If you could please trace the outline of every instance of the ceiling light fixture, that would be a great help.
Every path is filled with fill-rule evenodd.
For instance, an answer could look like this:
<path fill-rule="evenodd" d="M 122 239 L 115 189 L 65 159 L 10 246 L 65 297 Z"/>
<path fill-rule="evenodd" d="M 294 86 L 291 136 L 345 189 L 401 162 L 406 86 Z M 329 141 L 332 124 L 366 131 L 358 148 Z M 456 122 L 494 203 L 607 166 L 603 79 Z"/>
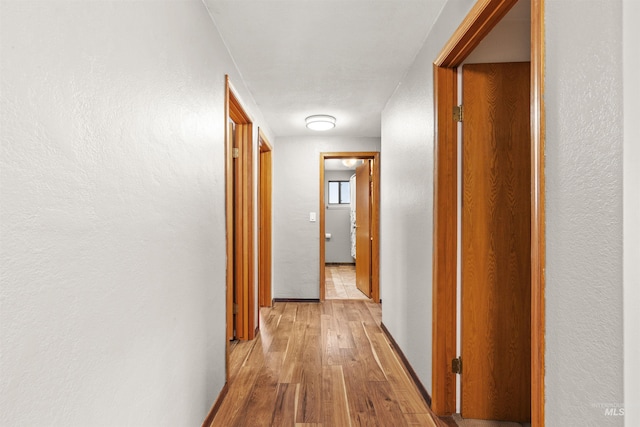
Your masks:
<path fill-rule="evenodd" d="M 335 117 L 327 115 L 313 115 L 305 118 L 306 127 L 312 130 L 320 131 L 324 131 L 329 130 L 335 127 L 336 119 Z"/>
<path fill-rule="evenodd" d="M 354 166 L 355 166 L 358 161 L 358 159 L 353 159 L 343 159 L 342 162 L 345 167 L 350 168 Z"/>

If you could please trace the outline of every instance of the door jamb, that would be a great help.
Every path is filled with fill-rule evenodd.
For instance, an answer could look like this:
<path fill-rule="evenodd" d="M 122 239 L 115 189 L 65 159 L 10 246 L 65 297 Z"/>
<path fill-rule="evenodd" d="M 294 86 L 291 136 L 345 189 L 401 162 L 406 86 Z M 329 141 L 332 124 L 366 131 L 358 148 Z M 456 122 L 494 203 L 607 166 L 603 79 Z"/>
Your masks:
<path fill-rule="evenodd" d="M 434 109 L 435 113 L 434 178 L 433 289 L 433 311 L 432 408 L 437 415 L 449 415 L 455 412 L 456 385 L 455 374 L 451 373 L 450 362 L 456 355 L 456 302 L 457 222 L 457 168 L 456 125 L 450 116 L 457 103 L 456 69 L 518 0 L 478 0 L 444 47 L 434 63 Z M 544 427 L 545 311 L 544 297 L 545 289 L 544 269 L 545 265 L 544 134 L 545 129 L 544 90 L 544 0 L 531 0 L 531 191 L 531 388 L 531 409 L 532 425 Z"/>
<path fill-rule="evenodd" d="M 320 225 L 319 229 L 320 255 L 319 259 L 320 285 L 320 300 L 325 301 L 325 213 L 325 187 L 324 183 L 325 171 L 325 159 L 345 159 L 349 158 L 368 159 L 373 160 L 373 181 L 371 223 L 372 250 L 371 255 L 371 297 L 374 302 L 380 303 L 380 289 L 379 276 L 380 254 L 380 182 L 380 152 L 324 152 L 320 153 L 319 176 L 319 214 Z"/>

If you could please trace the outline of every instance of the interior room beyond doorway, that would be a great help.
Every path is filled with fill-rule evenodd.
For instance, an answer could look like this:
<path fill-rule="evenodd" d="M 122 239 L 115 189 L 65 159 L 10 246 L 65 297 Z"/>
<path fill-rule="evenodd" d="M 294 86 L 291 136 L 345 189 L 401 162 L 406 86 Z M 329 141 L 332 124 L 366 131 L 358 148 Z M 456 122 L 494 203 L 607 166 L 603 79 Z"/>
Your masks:
<path fill-rule="evenodd" d="M 370 246 L 367 252 L 356 259 L 357 241 L 357 234 L 358 228 L 356 210 L 358 206 L 358 187 L 361 192 L 363 187 L 356 185 L 358 171 L 363 168 L 367 169 L 366 174 L 366 187 L 365 191 L 369 192 L 369 159 L 350 158 L 346 159 L 325 159 L 325 299 L 369 299 L 370 293 L 370 266 L 364 269 L 359 265 L 362 261 L 369 262 Z M 364 289 L 358 289 L 358 280 L 365 283 Z M 364 273 L 366 278 L 361 277 Z M 362 247 L 358 248 L 364 252 Z"/>
<path fill-rule="evenodd" d="M 338 299 L 370 299 L 356 287 L 356 269 L 354 264 L 326 264 L 325 269 L 325 299 L 329 300 Z"/>
<path fill-rule="evenodd" d="M 340 153 L 321 153 L 320 160 L 320 299 L 371 299 L 375 302 L 379 302 L 379 249 L 378 244 L 379 216 L 379 152 L 342 152 Z"/>

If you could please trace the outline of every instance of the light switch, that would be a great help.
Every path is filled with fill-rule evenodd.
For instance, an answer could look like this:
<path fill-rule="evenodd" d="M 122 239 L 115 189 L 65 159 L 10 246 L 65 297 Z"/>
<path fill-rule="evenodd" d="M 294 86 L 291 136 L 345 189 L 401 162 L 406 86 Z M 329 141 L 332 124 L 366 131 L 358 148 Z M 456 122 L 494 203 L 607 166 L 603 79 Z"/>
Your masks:
<path fill-rule="evenodd" d="M 316 222 L 316 213 L 314 212 L 310 212 L 309 219 L 310 222 Z"/>

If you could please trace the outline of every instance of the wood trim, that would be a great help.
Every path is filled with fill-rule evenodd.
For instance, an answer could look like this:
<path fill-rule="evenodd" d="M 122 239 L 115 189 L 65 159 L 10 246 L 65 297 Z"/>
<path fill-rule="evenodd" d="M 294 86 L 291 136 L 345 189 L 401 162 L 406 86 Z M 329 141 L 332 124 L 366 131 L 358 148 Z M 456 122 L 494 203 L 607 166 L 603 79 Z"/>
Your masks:
<path fill-rule="evenodd" d="M 302 303 L 319 303 L 321 299 L 305 298 L 273 298 L 273 303 L 285 302 Z"/>
<path fill-rule="evenodd" d="M 455 68 L 434 67 L 434 94 L 436 130 L 434 148 L 434 219 L 433 242 L 433 327 L 432 389 L 433 395 L 438 397 L 433 401 L 433 409 L 437 414 L 444 415 L 455 413 L 456 385 L 456 377 L 450 368 L 450 361 L 456 357 L 456 348 L 457 246 L 457 128 L 451 116 L 454 107 L 457 103 L 457 73 Z"/>
<path fill-rule="evenodd" d="M 424 400 L 430 408 L 431 407 L 432 401 L 431 397 L 419 378 L 412 366 L 393 337 L 390 332 L 382 322 L 381 322 L 380 326 L 385 335 L 400 358 L 403 364 Z"/>
<path fill-rule="evenodd" d="M 483 39 L 519 0 L 478 0 L 446 44 L 440 54 L 434 62 L 436 66 L 450 68 L 459 66 L 464 60 Z"/>
<path fill-rule="evenodd" d="M 448 265 L 444 254 L 448 252 L 443 241 L 451 219 L 458 214 L 452 209 L 441 209 L 439 204 L 443 196 L 437 192 L 446 187 L 446 175 L 457 166 L 457 162 L 446 163 L 448 158 L 442 150 L 446 150 L 446 141 L 452 141 L 456 126 L 453 121 L 441 121 L 442 116 L 451 114 L 451 103 L 444 98 L 443 88 L 450 84 L 450 78 L 445 70 L 457 67 L 511 8 L 518 0 L 479 0 L 446 44 L 434 63 L 435 142 L 434 195 L 433 318 L 433 410 L 440 416 L 450 415 L 455 409 L 455 393 L 450 393 L 449 383 L 448 347 L 455 338 L 455 329 L 442 325 L 449 325 L 456 312 L 455 294 L 446 288 Z M 532 158 L 531 179 L 531 257 L 531 290 L 532 308 L 531 312 L 532 390 L 532 425 L 544 427 L 545 326 L 545 246 L 544 153 L 545 139 L 544 78 L 545 57 L 544 52 L 544 0 L 531 0 L 531 62 L 532 66 L 531 103 Z"/>
<path fill-rule="evenodd" d="M 229 95 L 230 99 L 229 112 L 229 117 L 235 122 L 239 124 L 247 124 L 252 122 L 251 118 L 246 112 L 246 110 L 242 107 L 241 103 L 231 87 L 231 85 L 229 82 Z"/>
<path fill-rule="evenodd" d="M 319 241 L 320 252 L 319 260 L 320 282 L 319 286 L 320 290 L 320 301 L 325 301 L 325 282 L 326 278 L 324 269 L 325 265 L 325 216 L 326 218 L 324 181 L 325 173 L 324 164 L 326 159 L 343 159 L 348 158 L 373 159 L 373 209 L 371 222 L 372 252 L 371 260 L 372 264 L 371 285 L 372 300 L 377 303 L 381 303 L 380 296 L 380 282 L 379 278 L 380 258 L 380 152 L 327 152 L 320 153 L 319 176 L 319 214 L 320 226 Z"/>
<path fill-rule="evenodd" d="M 209 427 L 211 426 L 216 415 L 224 399 L 228 393 L 229 387 L 228 382 L 225 383 L 223 387 L 211 408 L 204 421 L 203 422 L 202 427 Z"/>
<path fill-rule="evenodd" d="M 544 0 L 531 0 L 531 66 L 532 70 L 531 83 L 531 110 L 532 152 L 531 179 L 532 183 L 531 204 L 531 295 L 532 302 L 531 321 L 532 343 L 531 347 L 532 385 L 531 401 L 532 405 L 532 426 L 544 426 L 545 422 L 545 386 L 544 382 L 545 374 L 545 269 L 546 262 L 545 233 L 545 133 L 544 79 L 545 57 Z"/>
<path fill-rule="evenodd" d="M 273 148 L 268 139 L 263 132 L 261 128 L 258 128 L 259 142 L 259 148 L 260 152 L 269 152 L 273 150 Z"/>
<path fill-rule="evenodd" d="M 259 225 L 258 264 L 258 301 L 259 307 L 271 306 L 272 295 L 271 283 L 272 269 L 272 158 L 271 156 L 272 148 L 262 131 L 259 127 L 258 131 L 259 137 L 259 169 L 258 173 L 259 179 L 258 204 Z"/>

